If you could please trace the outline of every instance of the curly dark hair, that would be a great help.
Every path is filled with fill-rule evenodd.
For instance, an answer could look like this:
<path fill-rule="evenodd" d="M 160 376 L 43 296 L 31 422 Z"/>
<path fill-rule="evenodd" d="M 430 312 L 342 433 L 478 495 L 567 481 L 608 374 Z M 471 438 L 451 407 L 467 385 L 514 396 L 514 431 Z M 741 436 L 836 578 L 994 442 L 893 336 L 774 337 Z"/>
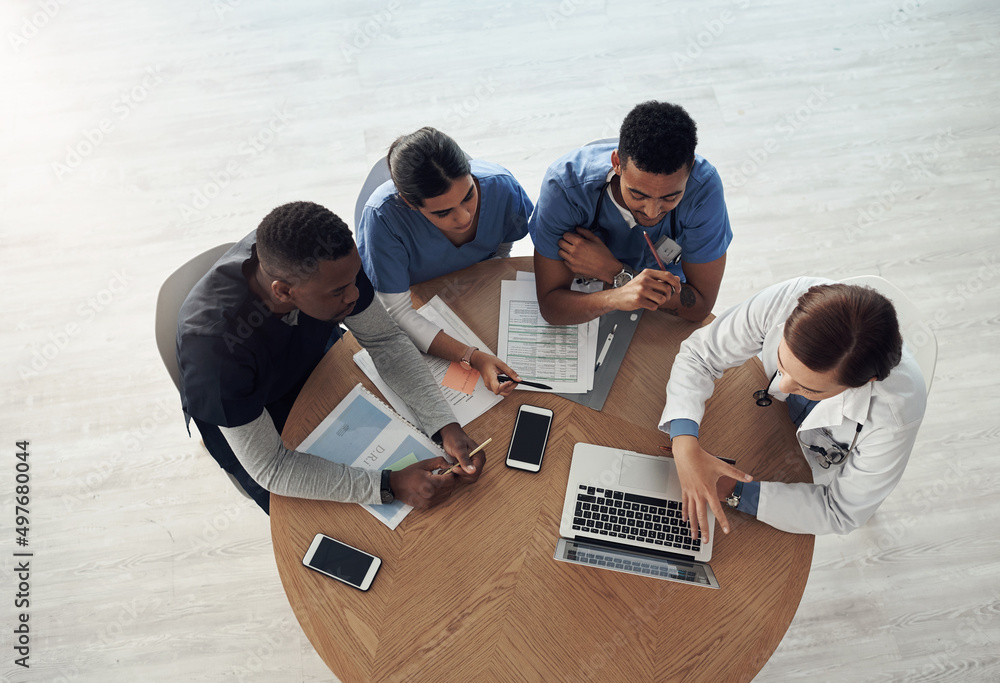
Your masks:
<path fill-rule="evenodd" d="M 783 336 L 792 354 L 810 369 L 817 372 L 835 370 L 840 384 L 849 387 L 861 387 L 873 377 L 880 381 L 886 379 L 901 360 L 902 340 L 896 312 L 890 300 L 870 287 L 837 283 L 810 287 L 799 299 L 797 305 L 786 321 Z"/>
<path fill-rule="evenodd" d="M 635 106 L 624 119 L 620 128 L 618 154 L 623 168 L 629 160 L 641 171 L 656 174 L 671 174 L 685 167 L 689 168 L 693 165 L 697 136 L 696 124 L 684 109 L 678 105 L 664 102 L 648 101 Z"/>
<path fill-rule="evenodd" d="M 398 137 L 388 149 L 387 162 L 393 182 L 399 195 L 413 206 L 422 207 L 425 200 L 439 196 L 449 191 L 453 182 L 470 174 L 470 165 L 466 155 L 454 139 L 432 127 L 424 127 L 412 133 Z"/>
<path fill-rule="evenodd" d="M 355 247 L 351 232 L 343 220 L 328 209 L 313 202 L 299 201 L 285 204 L 273 209 L 262 221 L 256 231 L 257 254 L 264 269 L 273 275 L 287 281 L 293 279 L 306 279 L 316 271 L 319 261 L 336 260 L 348 255 Z"/>

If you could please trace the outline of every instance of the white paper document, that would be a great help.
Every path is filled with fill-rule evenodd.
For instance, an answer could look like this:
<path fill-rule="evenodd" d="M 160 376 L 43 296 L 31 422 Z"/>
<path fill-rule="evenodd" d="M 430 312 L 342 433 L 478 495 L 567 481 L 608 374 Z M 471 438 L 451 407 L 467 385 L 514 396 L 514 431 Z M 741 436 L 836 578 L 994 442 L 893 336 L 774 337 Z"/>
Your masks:
<path fill-rule="evenodd" d="M 559 326 L 548 324 L 540 314 L 534 282 L 520 279 L 513 281 L 502 281 L 501 286 L 498 355 L 524 379 L 535 381 L 549 385 L 558 393 L 584 393 L 592 389 L 597 340 L 595 335 L 590 333 L 590 324 Z M 530 389 L 519 384 L 519 389 Z"/>
<path fill-rule="evenodd" d="M 403 421 L 378 399 L 358 384 L 301 444 L 297 449 L 340 464 L 371 470 L 401 469 L 416 462 L 444 455 L 443 451 L 415 427 Z M 391 529 L 395 529 L 412 508 L 399 501 L 386 505 L 362 505 L 367 510 Z"/>
<path fill-rule="evenodd" d="M 451 365 L 449 361 L 426 354 L 422 354 L 441 390 L 446 400 L 451 406 L 459 423 L 463 427 L 501 401 L 503 397 L 494 394 L 487 389 L 481 377 L 477 380 L 472 394 L 468 394 L 441 384 Z M 433 323 L 441 327 L 443 331 L 459 341 L 489 351 L 488 347 L 472 331 L 439 297 L 435 297 L 417 311 Z M 385 382 L 378 374 L 370 355 L 366 350 L 362 349 L 354 357 L 355 362 L 376 386 L 386 399 L 401 416 L 412 423 L 416 424 L 416 420 L 404 402 Z"/>

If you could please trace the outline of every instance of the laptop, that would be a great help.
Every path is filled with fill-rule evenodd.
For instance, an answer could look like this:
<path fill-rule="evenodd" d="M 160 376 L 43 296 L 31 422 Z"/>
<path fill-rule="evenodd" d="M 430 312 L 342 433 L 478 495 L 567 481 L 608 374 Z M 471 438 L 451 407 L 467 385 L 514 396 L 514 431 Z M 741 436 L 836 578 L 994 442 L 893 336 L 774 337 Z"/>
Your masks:
<path fill-rule="evenodd" d="M 711 558 L 715 535 L 715 516 L 709 509 L 709 529 L 713 530 L 708 544 L 691 538 L 689 525 L 681 520 L 681 490 L 673 458 L 651 456 L 620 449 L 577 443 L 574 448 L 560 528 L 560 536 L 554 556 L 556 560 L 717 589 L 719 584 L 708 562 Z"/>

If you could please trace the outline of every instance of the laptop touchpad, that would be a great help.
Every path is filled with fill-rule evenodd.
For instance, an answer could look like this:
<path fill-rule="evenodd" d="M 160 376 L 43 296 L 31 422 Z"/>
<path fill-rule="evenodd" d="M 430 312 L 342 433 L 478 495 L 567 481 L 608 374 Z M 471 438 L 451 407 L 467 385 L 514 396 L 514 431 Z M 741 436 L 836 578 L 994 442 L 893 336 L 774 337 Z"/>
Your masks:
<path fill-rule="evenodd" d="M 666 492 L 670 480 L 670 467 L 665 461 L 652 459 L 626 456 L 623 460 L 619 483 L 624 486 L 651 491 Z"/>

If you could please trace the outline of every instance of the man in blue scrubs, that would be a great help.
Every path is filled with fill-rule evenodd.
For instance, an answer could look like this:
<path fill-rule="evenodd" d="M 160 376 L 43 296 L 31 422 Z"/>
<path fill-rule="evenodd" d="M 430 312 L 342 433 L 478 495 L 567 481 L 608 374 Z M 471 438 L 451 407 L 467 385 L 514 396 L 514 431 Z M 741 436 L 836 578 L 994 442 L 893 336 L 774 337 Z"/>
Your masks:
<path fill-rule="evenodd" d="M 528 227 L 535 246 L 534 263 L 537 294 L 542 314 L 552 324 L 575 324 L 588 321 L 613 310 L 661 310 L 691 321 L 701 321 L 711 313 L 720 287 L 732 233 L 718 173 L 710 163 L 694 153 L 697 140 L 695 123 L 682 107 L 673 104 L 652 101 L 636 105 L 623 122 L 618 143 L 588 145 L 566 154 L 549 167 Z M 605 282 L 604 290 L 588 293 L 570 290 L 576 276 Z M 660 270 L 647 236 L 665 265 Z"/>

